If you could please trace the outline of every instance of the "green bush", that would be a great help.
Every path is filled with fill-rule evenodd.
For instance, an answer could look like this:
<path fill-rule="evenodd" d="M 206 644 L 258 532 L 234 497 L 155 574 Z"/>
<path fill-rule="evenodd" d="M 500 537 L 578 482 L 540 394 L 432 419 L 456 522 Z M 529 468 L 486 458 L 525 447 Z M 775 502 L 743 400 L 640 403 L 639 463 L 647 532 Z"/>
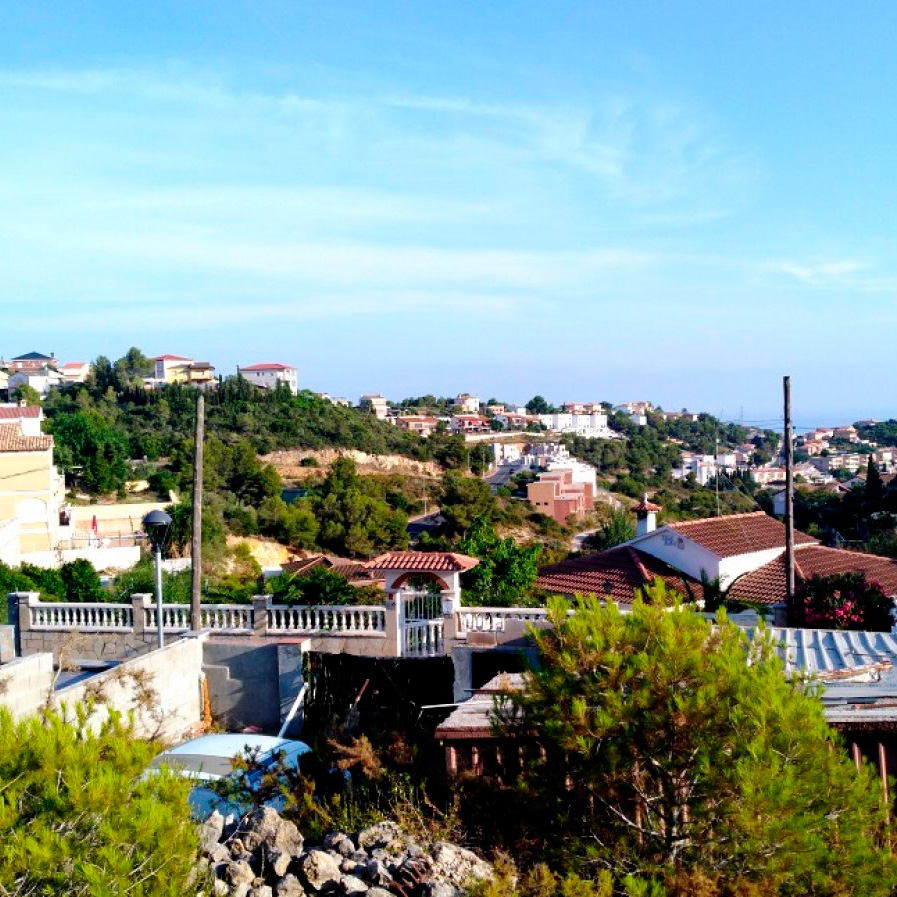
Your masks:
<path fill-rule="evenodd" d="M 152 745 L 135 739 L 129 728 L 113 717 L 95 733 L 85 727 L 86 708 L 80 707 L 74 723 L 52 713 L 15 722 L 5 708 L 0 708 L 0 783 L 0 893 L 6 895 L 57 894 L 75 897 L 127 894 L 136 897 L 176 897 L 195 892 L 190 880 L 197 849 L 196 832 L 190 820 L 187 802 L 188 782 L 169 774 L 141 777 L 155 753 Z"/>
<path fill-rule="evenodd" d="M 515 846 L 529 845 L 560 870 L 593 876 L 610 869 L 618 886 L 629 873 L 651 880 L 741 879 L 759 890 L 736 892 L 799 895 L 889 895 L 897 881 L 897 867 L 889 849 L 890 814 L 873 771 L 866 764 L 856 771 L 824 717 L 821 701 L 803 680 L 786 678 L 772 637 L 760 633 L 749 646 L 745 633 L 721 616 L 715 626 L 684 606 L 666 607 L 662 594 L 649 590 L 650 605 L 637 600 L 628 614 L 594 599 L 579 599 L 570 617 L 567 602 L 549 602 L 549 629 L 535 631 L 539 665 L 526 675 L 526 689 L 513 695 L 497 710 L 501 727 L 518 747 L 526 746 L 524 767 L 513 785 L 520 802 L 502 815 L 519 828 Z"/>

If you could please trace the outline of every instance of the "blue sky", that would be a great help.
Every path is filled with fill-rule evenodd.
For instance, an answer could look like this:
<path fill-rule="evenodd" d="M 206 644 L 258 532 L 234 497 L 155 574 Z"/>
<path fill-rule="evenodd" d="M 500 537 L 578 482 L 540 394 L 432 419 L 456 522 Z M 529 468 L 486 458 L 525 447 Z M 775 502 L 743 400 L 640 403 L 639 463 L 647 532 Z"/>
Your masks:
<path fill-rule="evenodd" d="M 793 377 L 797 424 L 816 425 L 846 417 L 897 415 L 890 387 L 897 304 L 897 180 L 894 176 L 897 6 L 889 3 L 416 2 L 79 2 L 0 5 L 0 354 L 53 350 L 66 361 L 120 355 L 130 346 L 209 359 L 225 374 L 241 363 L 274 360 L 297 364 L 303 386 L 351 396 L 378 390 L 390 396 L 466 391 L 522 402 L 538 391 L 555 401 L 638 398 L 764 421 L 779 413 L 782 373 Z"/>

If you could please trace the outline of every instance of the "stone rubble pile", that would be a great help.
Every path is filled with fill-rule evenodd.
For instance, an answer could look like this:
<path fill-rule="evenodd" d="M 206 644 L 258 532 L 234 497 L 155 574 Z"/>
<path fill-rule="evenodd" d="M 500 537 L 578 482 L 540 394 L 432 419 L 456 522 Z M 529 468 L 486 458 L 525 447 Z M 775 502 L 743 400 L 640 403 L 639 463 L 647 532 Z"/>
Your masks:
<path fill-rule="evenodd" d="M 460 897 L 471 880 L 493 878 L 492 867 L 470 851 L 447 842 L 424 845 L 402 832 L 394 822 L 380 822 L 352 835 L 340 832 L 328 834 L 320 845 L 307 845 L 295 824 L 283 818 L 271 807 L 261 807 L 240 823 L 229 825 L 217 810 L 200 826 L 200 871 L 212 873 L 214 897 L 349 897 L 354 894 L 369 897 Z"/>

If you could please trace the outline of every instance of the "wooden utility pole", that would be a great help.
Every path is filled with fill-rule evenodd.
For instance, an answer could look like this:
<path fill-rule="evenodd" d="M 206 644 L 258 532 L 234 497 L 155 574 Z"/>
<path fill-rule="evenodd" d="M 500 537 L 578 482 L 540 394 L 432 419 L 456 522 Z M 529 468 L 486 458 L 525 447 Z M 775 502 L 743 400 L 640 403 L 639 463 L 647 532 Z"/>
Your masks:
<path fill-rule="evenodd" d="M 192 556 L 191 621 L 191 630 L 198 632 L 201 628 L 202 551 L 201 547 L 202 537 L 203 462 L 204 426 L 204 396 L 201 390 L 197 390 L 195 437 L 193 499 Z"/>
<path fill-rule="evenodd" d="M 783 380 L 784 402 L 784 445 L 786 478 L 785 499 L 785 555 L 786 577 L 786 594 L 789 617 L 793 616 L 795 586 L 794 555 L 793 485 L 793 442 L 790 376 L 784 376 Z"/>

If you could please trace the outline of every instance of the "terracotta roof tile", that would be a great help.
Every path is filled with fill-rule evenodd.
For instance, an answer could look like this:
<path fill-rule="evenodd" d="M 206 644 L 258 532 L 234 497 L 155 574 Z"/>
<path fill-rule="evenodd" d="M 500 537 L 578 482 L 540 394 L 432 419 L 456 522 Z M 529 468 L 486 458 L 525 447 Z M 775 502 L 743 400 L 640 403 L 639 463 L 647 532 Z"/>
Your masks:
<path fill-rule="evenodd" d="M 785 548 L 785 528 L 781 522 L 761 511 L 752 512 L 698 520 L 668 523 L 669 527 L 720 557 L 728 557 L 776 548 Z M 795 544 L 816 544 L 817 540 L 803 533 L 795 531 Z"/>
<path fill-rule="evenodd" d="M 478 559 L 457 553 L 445 552 L 401 552 L 397 551 L 383 554 L 365 563 L 367 569 L 386 571 L 430 572 L 463 572 L 471 569 L 479 563 Z"/>
<path fill-rule="evenodd" d="M 878 582 L 889 596 L 897 596 L 897 560 L 874 555 L 826 547 L 819 545 L 806 545 L 795 550 L 795 575 L 798 580 L 816 576 L 848 572 L 863 572 L 868 580 Z M 743 575 L 734 581 L 727 592 L 729 598 L 736 600 L 762 604 L 774 604 L 786 601 L 785 564 L 784 553 L 759 569 Z"/>
<path fill-rule="evenodd" d="M 40 418 L 41 408 L 37 406 L 4 406 L 0 408 L 0 421 Z"/>
<path fill-rule="evenodd" d="M 631 604 L 634 600 L 636 590 L 650 584 L 659 576 L 668 587 L 689 597 L 700 599 L 703 595 L 701 583 L 683 574 L 654 557 L 629 546 L 619 546 L 595 554 L 572 559 L 541 568 L 536 583 L 538 587 L 561 595 L 594 594 L 603 597 L 609 596 L 618 604 Z"/>
<path fill-rule="evenodd" d="M 42 451 L 53 448 L 53 439 L 50 435 L 28 436 L 23 434 L 20 424 L 16 423 L 0 423 L 0 452 L 19 452 Z"/>
<path fill-rule="evenodd" d="M 362 579 L 373 582 L 376 578 L 375 574 L 367 568 L 364 562 L 323 555 L 315 555 L 311 557 L 288 562 L 281 567 L 283 573 L 288 575 L 292 574 L 305 575 L 318 566 L 322 566 L 351 580 L 356 579 Z"/>
<path fill-rule="evenodd" d="M 275 370 L 279 371 L 296 370 L 292 367 L 278 363 L 260 363 L 246 366 L 238 366 L 238 371 L 260 371 Z"/>

